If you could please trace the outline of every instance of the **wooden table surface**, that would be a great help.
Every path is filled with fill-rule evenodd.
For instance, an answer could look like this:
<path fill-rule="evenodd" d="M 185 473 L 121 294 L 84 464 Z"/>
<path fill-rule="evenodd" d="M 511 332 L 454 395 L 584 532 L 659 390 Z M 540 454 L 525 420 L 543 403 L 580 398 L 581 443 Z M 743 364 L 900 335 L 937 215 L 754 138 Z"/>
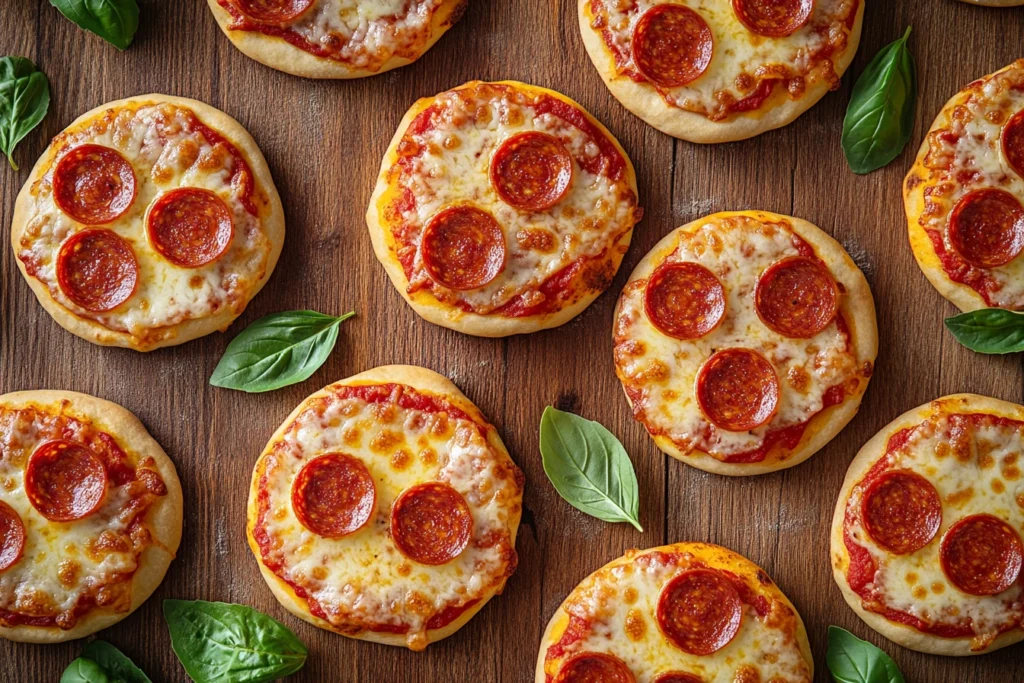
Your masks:
<path fill-rule="evenodd" d="M 873 633 L 849 609 L 831 578 L 827 527 L 846 467 L 864 441 L 901 412 L 944 394 L 967 390 L 1017 402 L 1024 400 L 1021 358 L 978 356 L 957 345 L 941 323 L 953 310 L 918 272 L 907 242 L 899 183 L 939 106 L 961 86 L 1024 55 L 1024 9 L 987 9 L 949 0 L 868 0 L 860 50 L 841 87 L 788 127 L 739 143 L 701 147 L 664 136 L 627 112 L 606 90 L 581 46 L 574 0 L 473 0 L 465 18 L 416 64 L 381 76 L 350 82 L 320 82 L 291 77 L 247 59 L 223 37 L 204 1 L 140 0 L 143 20 L 133 45 L 124 53 L 73 26 L 42 0 L 0 1 L 0 54 L 28 56 L 50 77 L 51 113 L 17 148 L 21 172 L 0 168 L 0 224 L 9 227 L 15 195 L 47 143 L 80 113 L 110 100 L 154 91 L 192 97 L 224 110 L 245 125 L 264 151 L 284 203 L 288 233 L 282 258 L 269 284 L 230 331 L 150 354 L 94 346 L 63 331 L 44 313 L 18 272 L 9 247 L 0 262 L 0 392 L 39 388 L 83 391 L 117 402 L 137 414 L 176 463 L 186 497 L 182 548 L 159 590 L 135 614 L 100 634 L 134 659 L 156 681 L 188 681 L 173 654 L 159 605 L 167 597 L 247 603 L 282 620 L 310 647 L 310 659 L 295 681 L 440 682 L 530 682 L 542 629 L 559 603 L 581 578 L 628 549 L 684 540 L 712 541 L 742 553 L 766 569 L 797 606 L 807 624 L 819 681 L 830 680 L 825 665 L 827 626 L 842 626 L 888 650 L 911 683 L 1024 682 L 1024 645 L 967 660 L 927 656 L 902 649 Z M 419 364 L 448 375 L 492 419 L 527 479 L 518 569 L 502 594 L 454 636 L 419 653 L 347 639 L 293 619 L 273 599 L 244 540 L 245 504 L 251 466 L 272 432 L 301 399 L 324 384 L 388 362 Z M 865 271 L 875 296 L 881 344 L 875 375 L 858 417 L 810 461 L 782 473 L 738 480 L 706 474 L 661 454 L 630 413 L 613 370 L 610 320 L 615 300 L 630 271 L 649 248 L 670 230 L 712 211 L 761 208 L 805 218 L 840 240 Z M 471 338 L 425 323 L 402 301 L 373 255 L 363 218 L 382 153 L 410 103 L 468 80 L 509 78 L 554 88 L 581 102 L 617 136 L 636 166 L 643 217 L 615 283 L 586 312 L 560 329 L 502 340 Z M 633 458 L 640 485 L 643 533 L 583 516 L 560 498 L 543 475 L 537 437 L 541 412 L 548 403 L 597 419 L 618 435 Z M 311 380 L 273 393 L 251 395 L 210 387 L 206 382 L 229 340 L 249 322 L 267 313 L 297 308 L 359 315 L 343 325 L 336 351 Z M 904 153 L 887 168 L 862 178 L 848 170 L 840 148 L 841 123 L 854 78 L 877 51 L 911 24 L 920 89 L 914 136 Z M 83 645 L 33 646 L 0 641 L 0 679 L 53 683 Z"/>

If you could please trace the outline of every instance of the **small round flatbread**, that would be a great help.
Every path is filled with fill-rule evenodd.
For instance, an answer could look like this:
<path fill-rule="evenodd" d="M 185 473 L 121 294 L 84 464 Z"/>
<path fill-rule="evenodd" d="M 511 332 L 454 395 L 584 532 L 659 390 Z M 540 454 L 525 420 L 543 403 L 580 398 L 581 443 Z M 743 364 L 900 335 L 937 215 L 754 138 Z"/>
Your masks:
<path fill-rule="evenodd" d="M 805 220 L 767 212 L 719 212 L 686 224 L 667 235 L 641 260 L 624 288 L 616 309 L 613 333 L 615 368 L 636 419 L 644 425 L 661 450 L 691 465 L 714 473 L 738 476 L 758 474 L 791 467 L 807 459 L 834 437 L 855 416 L 872 373 L 877 349 L 877 331 L 873 300 L 864 276 L 840 244 Z"/>
<path fill-rule="evenodd" d="M 26 391 L 0 395 L 0 514 L 0 638 L 29 643 L 55 643 L 84 637 L 121 621 L 142 604 L 160 584 L 179 546 L 182 526 L 182 490 L 173 464 L 135 416 L 116 404 L 84 394 L 61 391 Z"/>
<path fill-rule="evenodd" d="M 487 83 L 476 81 L 416 102 L 403 119 L 385 155 L 366 217 L 375 252 L 396 288 L 419 315 L 430 322 L 468 334 L 491 337 L 533 332 L 562 325 L 583 311 L 609 286 L 629 245 L 633 227 L 640 219 L 635 174 L 628 157 L 610 133 L 578 104 L 554 91 L 513 81 Z"/>
<path fill-rule="evenodd" d="M 569 595 L 550 619 L 542 639 L 535 674 L 535 683 L 581 683 L 606 680 L 615 683 L 709 683 L 713 681 L 784 681 L 788 683 L 811 683 L 814 668 L 805 627 L 794 606 L 761 568 L 742 556 L 718 546 L 704 543 L 678 543 L 645 550 L 632 550 L 589 575 Z"/>
<path fill-rule="evenodd" d="M 207 0 L 220 28 L 236 47 L 249 57 L 280 71 L 309 78 L 349 79 L 375 75 L 415 62 L 452 26 L 460 20 L 468 5 L 468 0 L 412 0 L 399 2 L 394 0 Z"/>
<path fill-rule="evenodd" d="M 926 653 L 963 656 L 987 653 L 1024 639 L 1024 489 L 1021 474 L 1024 439 L 1024 406 L 972 394 L 959 394 L 943 397 L 904 413 L 867 441 L 851 464 L 838 497 L 831 530 L 831 560 L 835 579 L 849 605 L 873 629 L 902 646 Z"/>
<path fill-rule="evenodd" d="M 711 3 L 688 0 L 638 0 L 626 3 L 609 0 L 577 0 L 579 25 L 586 50 L 609 90 L 624 106 L 652 126 L 674 137 L 698 143 L 717 143 L 749 138 L 792 122 L 838 84 L 840 78 L 852 61 L 860 39 L 865 0 L 736 0 Z"/>
<path fill-rule="evenodd" d="M 63 328 L 93 343 L 145 351 L 180 344 L 229 326 L 270 278 L 284 242 L 284 218 L 281 202 L 264 158 L 249 134 L 233 118 L 199 101 L 163 95 L 151 94 L 107 103 L 80 116 L 52 141 L 33 169 L 17 198 L 10 237 L 19 268 L 43 307 Z"/>
<path fill-rule="evenodd" d="M 327 386 L 302 402 L 275 433 L 254 467 L 247 516 L 247 537 L 265 580 L 285 609 L 316 626 L 354 638 L 420 650 L 460 629 L 501 590 L 517 566 L 515 540 L 522 509 L 523 475 L 510 458 L 494 427 L 449 380 L 431 371 L 413 366 L 382 366 Z"/>

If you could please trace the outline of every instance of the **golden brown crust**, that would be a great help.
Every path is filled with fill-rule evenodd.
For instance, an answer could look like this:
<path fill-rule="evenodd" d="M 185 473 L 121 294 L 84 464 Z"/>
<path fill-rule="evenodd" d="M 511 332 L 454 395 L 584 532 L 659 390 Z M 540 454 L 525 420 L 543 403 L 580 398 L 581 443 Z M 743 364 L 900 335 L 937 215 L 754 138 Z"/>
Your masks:
<path fill-rule="evenodd" d="M 649 83 L 639 83 L 619 74 L 613 55 L 600 34 L 591 27 L 590 0 L 577 0 L 579 25 L 583 42 L 594 66 L 610 91 L 624 107 L 655 128 L 674 137 L 696 143 L 720 143 L 746 139 L 789 124 L 819 101 L 830 89 L 830 82 L 820 79 L 808 88 L 799 99 L 792 99 L 778 88 L 766 102 L 755 111 L 733 115 L 724 121 L 713 121 L 700 114 L 669 105 Z M 860 2 L 846 48 L 834 62 L 834 72 L 840 78 L 853 61 L 860 40 L 865 2 Z"/>
<path fill-rule="evenodd" d="M 395 252 L 391 228 L 385 217 L 385 208 L 393 199 L 395 190 L 388 180 L 388 172 L 399 159 L 397 148 L 411 122 L 436 100 L 436 96 L 418 99 L 403 118 L 385 153 L 366 216 L 367 223 L 376 256 L 384 267 L 392 283 L 417 314 L 429 322 L 474 336 L 497 337 L 530 333 L 563 325 L 584 311 L 604 291 L 589 291 L 577 301 L 553 313 L 516 318 L 467 312 L 439 301 L 429 291 L 421 291 L 412 295 L 408 293 L 409 282 Z M 537 94 L 544 94 L 558 99 L 581 111 L 593 125 L 610 140 L 625 162 L 627 186 L 636 194 L 637 190 L 635 171 L 625 151 L 611 133 L 577 102 L 555 91 L 516 81 L 500 81 L 494 83 Z M 611 271 L 617 273 L 632 238 L 632 228 L 623 234 L 611 249 Z M 476 88 L 481 81 L 470 81 L 452 90 Z"/>
<path fill-rule="evenodd" d="M 834 239 L 812 224 L 802 219 L 764 211 L 736 211 L 711 214 L 684 225 L 669 233 L 648 252 L 630 275 L 629 282 L 648 277 L 654 269 L 675 248 L 679 233 L 694 230 L 711 220 L 718 220 L 735 216 L 743 216 L 766 222 L 787 222 L 795 233 L 808 242 L 834 275 L 847 288 L 847 292 L 840 300 L 840 309 L 849 328 L 853 353 L 859 367 L 866 363 L 874 363 L 878 347 L 877 325 L 872 294 L 863 274 L 843 247 Z M 822 410 L 810 420 L 798 445 L 784 460 L 772 460 L 770 456 L 760 463 L 726 463 L 703 451 L 697 450 L 685 453 L 667 436 L 661 435 L 653 437 L 659 449 L 673 457 L 705 471 L 728 476 L 745 476 L 762 474 L 792 467 L 806 460 L 834 438 L 857 413 L 868 384 L 866 380 L 859 385 L 858 393 L 847 396 L 842 403 Z M 621 298 L 612 318 L 618 319 L 621 308 Z M 632 409 L 633 403 L 627 392 L 626 397 Z"/>
<path fill-rule="evenodd" d="M 216 331 L 224 331 L 244 310 L 245 306 L 226 306 L 215 315 L 186 321 L 162 328 L 168 334 L 155 341 L 138 338 L 126 332 L 112 330 L 97 322 L 78 315 L 54 299 L 46 285 L 28 274 L 22 261 L 17 256 L 21 239 L 28 225 L 32 186 L 51 168 L 57 149 L 51 144 L 40 157 L 18 195 L 15 206 L 11 232 L 11 240 L 18 268 L 43 307 L 59 325 L 73 334 L 98 345 L 122 347 L 145 351 L 181 344 Z M 267 164 L 255 141 L 239 123 L 221 111 L 195 100 L 154 93 L 105 103 L 81 115 L 64 130 L 69 131 L 84 127 L 89 121 L 111 109 L 133 104 L 167 103 L 192 110 L 204 123 L 222 135 L 242 152 L 254 175 L 258 186 L 267 194 L 270 213 L 261 222 L 271 247 L 263 277 L 254 285 L 249 295 L 249 300 L 257 295 L 272 274 L 283 247 L 285 229 L 283 208 Z"/>
<path fill-rule="evenodd" d="M 306 601 L 298 596 L 291 587 L 264 564 L 261 552 L 253 534 L 258 515 L 257 502 L 262 465 L 273 444 L 281 439 L 292 422 L 300 415 L 310 402 L 327 395 L 327 391 L 333 387 L 395 383 L 407 385 L 415 389 L 439 395 L 480 423 L 490 425 L 478 408 L 446 377 L 422 367 L 406 365 L 389 365 L 376 367 L 332 384 L 309 396 L 294 409 L 270 439 L 267 446 L 254 466 L 247 509 L 247 539 L 264 579 L 281 605 L 297 617 L 322 629 L 338 632 L 330 623 L 312 614 Z M 482 596 L 479 602 L 442 628 L 428 630 L 424 645 L 442 640 L 456 632 L 484 607 L 491 598 L 503 591 L 503 582 Z M 356 634 L 342 633 L 348 637 L 389 645 L 409 647 L 407 635 L 364 630 Z M 492 426 L 487 432 L 488 442 L 495 451 L 511 461 L 509 454 L 496 430 Z M 522 508 L 510 515 L 511 544 L 514 548 Z"/>
<path fill-rule="evenodd" d="M 173 463 L 136 417 L 121 406 L 99 398 L 77 392 L 36 390 L 10 393 L 0 396 L 0 405 L 9 408 L 36 406 L 80 417 L 113 436 L 140 459 L 150 457 L 167 489 L 167 495 L 157 498 L 146 511 L 145 520 L 153 536 L 154 543 L 144 550 L 139 560 L 139 567 L 131 580 L 132 601 L 129 611 L 120 613 L 108 609 L 96 608 L 84 615 L 72 629 L 30 626 L 0 627 L 0 637 L 13 641 L 33 643 L 56 643 L 82 638 L 119 622 L 137 609 L 158 587 L 177 551 L 181 538 L 183 511 L 181 486 Z"/>
<path fill-rule="evenodd" d="M 392 55 L 378 70 L 361 69 L 340 61 L 319 57 L 293 45 L 280 38 L 253 31 L 238 31 L 228 28 L 232 22 L 232 15 L 220 5 L 217 0 L 207 0 L 217 22 L 223 32 L 243 54 L 269 67 L 301 77 L 324 79 L 348 79 L 372 76 L 412 63 L 428 51 L 447 30 L 459 20 L 467 7 L 469 0 L 442 0 L 432 19 L 429 38 L 415 57 L 411 59 Z"/>
<path fill-rule="evenodd" d="M 915 426 L 942 412 L 959 412 L 986 413 L 1024 422 L 1024 406 L 974 394 L 965 393 L 945 396 L 905 412 L 887 425 L 864 444 L 850 465 L 839 494 L 833 516 L 830 540 L 830 555 L 834 578 L 848 604 L 868 626 L 890 640 L 904 647 L 924 653 L 952 656 L 967 656 L 987 653 L 1024 640 L 1024 629 L 1019 628 L 999 635 L 983 652 L 971 651 L 971 638 L 946 638 L 924 633 L 910 626 L 893 622 L 878 614 L 863 608 L 861 597 L 851 589 L 846 578 L 850 557 L 843 538 L 843 531 L 847 502 L 854 488 L 884 453 L 890 437 L 901 430 Z"/>

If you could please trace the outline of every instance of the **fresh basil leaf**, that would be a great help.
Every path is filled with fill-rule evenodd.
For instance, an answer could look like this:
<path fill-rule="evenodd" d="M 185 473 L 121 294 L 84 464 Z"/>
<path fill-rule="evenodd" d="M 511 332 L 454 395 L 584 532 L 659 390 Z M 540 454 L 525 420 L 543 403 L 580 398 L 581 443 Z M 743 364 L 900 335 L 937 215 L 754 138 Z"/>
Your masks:
<path fill-rule="evenodd" d="M 272 314 L 259 319 L 251 324 L 231 341 L 211 377 L 210 385 L 253 393 L 269 391 L 303 381 L 312 375 L 326 360 L 335 346 L 340 323 L 353 316 L 353 311 L 338 318 L 307 310 L 301 310 Z"/>
<path fill-rule="evenodd" d="M 907 42 L 911 30 L 909 26 L 902 37 L 882 49 L 870 62 L 855 84 L 843 124 L 842 145 L 847 162 L 855 174 L 865 174 L 884 166 L 897 157 L 908 142 L 912 132 L 917 89 L 916 73 L 914 60 L 908 49 Z"/>
<path fill-rule="evenodd" d="M 862 640 L 842 628 L 830 626 L 828 632 L 828 648 L 826 656 L 827 664 L 835 683 L 905 683 L 905 679 L 892 659 L 883 651 L 872 644 Z"/>
<path fill-rule="evenodd" d="M 545 473 L 561 497 L 578 510 L 607 522 L 628 522 L 642 532 L 638 519 L 639 500 L 637 479 L 629 456 L 617 438 L 599 423 L 548 406 L 543 413 L 540 426 L 540 446 Z"/>
<path fill-rule="evenodd" d="M 106 672 L 112 683 L 152 683 L 149 677 L 116 647 L 107 642 L 100 640 L 96 640 L 87 644 L 82 651 L 82 657 L 90 660 L 98 665 Z"/>
<path fill-rule="evenodd" d="M 165 600 L 163 604 L 164 616 L 169 628 L 173 649 L 190 677 L 197 683 L 259 683 L 287 676 L 300 670 L 306 662 L 308 651 L 295 634 L 279 622 L 247 606 L 217 602 Z"/>
<path fill-rule="evenodd" d="M 945 325 L 952 333 L 959 343 L 976 352 L 988 354 L 1003 354 L 1024 351 L 1024 314 L 997 308 L 984 308 L 945 319 Z"/>
<path fill-rule="evenodd" d="M 71 663 L 64 671 L 60 679 L 60 683 L 117 683 L 110 679 L 102 667 L 90 659 L 83 657 L 79 657 L 71 662 Z"/>
<path fill-rule="evenodd" d="M 139 10 L 136 0 L 50 0 L 50 4 L 55 7 L 68 19 L 80 27 L 99 36 L 121 50 L 126 49 L 131 42 L 137 30 L 139 22 Z"/>
<path fill-rule="evenodd" d="M 17 172 L 18 168 L 13 158 L 14 149 L 25 136 L 42 121 L 46 114 L 50 103 L 50 94 L 48 78 L 29 60 L 18 56 L 0 57 L 0 149 L 6 156 L 12 168 Z"/>

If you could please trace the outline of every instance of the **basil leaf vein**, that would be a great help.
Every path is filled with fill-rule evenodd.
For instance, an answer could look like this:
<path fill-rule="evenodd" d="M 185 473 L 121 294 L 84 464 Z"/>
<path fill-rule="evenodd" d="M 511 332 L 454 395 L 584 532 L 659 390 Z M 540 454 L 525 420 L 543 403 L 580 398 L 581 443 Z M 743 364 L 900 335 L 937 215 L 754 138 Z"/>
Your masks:
<path fill-rule="evenodd" d="M 198 683 L 261 683 L 290 675 L 300 670 L 306 662 L 308 650 L 292 631 L 279 622 L 247 606 L 217 602 L 164 600 L 163 611 L 171 636 L 172 648 L 190 677 Z"/>
<path fill-rule="evenodd" d="M 25 136 L 40 123 L 47 113 L 50 101 L 50 92 L 48 79 L 30 60 L 19 56 L 7 56 L 0 59 L 0 149 L 6 156 L 12 168 L 17 172 L 18 168 L 13 158 L 14 149 Z"/>
<path fill-rule="evenodd" d="M 984 308 L 945 319 L 945 324 L 959 343 L 976 352 L 988 354 L 1003 354 L 1024 351 L 1024 313 L 995 308 Z"/>
<path fill-rule="evenodd" d="M 638 530 L 643 531 L 638 521 L 639 496 L 636 476 L 627 452 L 617 438 L 599 423 L 548 406 L 543 413 L 540 426 L 540 446 L 544 471 L 559 495 L 575 508 L 589 515 L 608 522 L 628 522 Z"/>
<path fill-rule="evenodd" d="M 915 63 L 906 43 L 912 28 L 908 27 L 902 37 L 882 49 L 870 62 L 855 84 L 843 124 L 842 145 L 847 162 L 856 174 L 865 174 L 884 166 L 900 155 L 912 134 L 917 87 Z"/>
<path fill-rule="evenodd" d="M 71 662 L 68 667 L 64 670 L 60 679 L 60 683 L 114 683 L 107 674 L 102 667 L 90 659 L 83 657 L 79 657 Z"/>
<path fill-rule="evenodd" d="M 136 0 L 49 0 L 51 5 L 55 7 L 68 19 L 80 27 L 97 35 L 121 50 L 127 49 L 137 30 L 139 22 L 139 10 Z"/>
<path fill-rule="evenodd" d="M 269 391 L 303 381 L 312 375 L 326 360 L 336 345 L 340 323 L 353 316 L 354 312 L 335 317 L 308 310 L 301 310 L 272 314 L 259 319 L 251 324 L 231 341 L 210 378 L 210 385 L 253 393 Z"/>
<path fill-rule="evenodd" d="M 895 663 L 886 653 L 872 644 L 862 640 L 842 628 L 830 626 L 828 632 L 828 648 L 826 656 L 827 664 L 835 683 L 905 683 L 905 680 Z"/>

